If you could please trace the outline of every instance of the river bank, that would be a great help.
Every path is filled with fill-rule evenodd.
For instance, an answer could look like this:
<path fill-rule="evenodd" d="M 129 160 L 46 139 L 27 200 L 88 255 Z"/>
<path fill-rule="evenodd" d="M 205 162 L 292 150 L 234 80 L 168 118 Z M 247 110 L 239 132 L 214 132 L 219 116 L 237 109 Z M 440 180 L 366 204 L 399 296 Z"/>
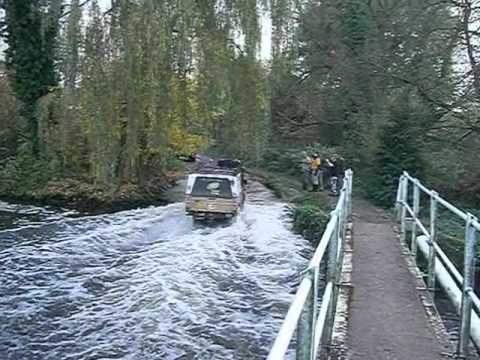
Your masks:
<path fill-rule="evenodd" d="M 76 210 L 83 213 L 95 214 L 108 213 L 146 207 L 153 205 L 166 205 L 172 202 L 167 192 L 174 187 L 180 179 L 184 178 L 185 170 L 169 171 L 165 176 L 155 178 L 142 185 L 131 183 L 122 184 L 113 190 L 102 189 L 83 179 L 69 179 L 53 180 L 34 188 L 26 190 L 13 190 L 0 193 L 0 200 L 12 203 L 27 204 L 39 206 L 46 206 Z"/>

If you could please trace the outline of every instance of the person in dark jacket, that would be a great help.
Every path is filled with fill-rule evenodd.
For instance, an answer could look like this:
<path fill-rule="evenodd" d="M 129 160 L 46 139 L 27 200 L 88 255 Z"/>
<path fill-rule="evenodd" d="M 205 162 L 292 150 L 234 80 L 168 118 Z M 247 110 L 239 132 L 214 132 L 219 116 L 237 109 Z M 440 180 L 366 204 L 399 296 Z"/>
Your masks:
<path fill-rule="evenodd" d="M 333 164 L 332 171 L 332 178 L 336 178 L 336 187 L 335 191 L 332 189 L 337 195 L 343 186 L 343 181 L 345 174 L 344 164 L 344 160 L 342 156 L 337 156 L 333 159 L 332 164 Z"/>
<path fill-rule="evenodd" d="M 325 158 L 321 163 L 321 168 L 323 176 L 323 182 L 326 188 L 331 188 L 331 180 L 333 169 L 333 165 L 330 159 L 329 158 Z"/>

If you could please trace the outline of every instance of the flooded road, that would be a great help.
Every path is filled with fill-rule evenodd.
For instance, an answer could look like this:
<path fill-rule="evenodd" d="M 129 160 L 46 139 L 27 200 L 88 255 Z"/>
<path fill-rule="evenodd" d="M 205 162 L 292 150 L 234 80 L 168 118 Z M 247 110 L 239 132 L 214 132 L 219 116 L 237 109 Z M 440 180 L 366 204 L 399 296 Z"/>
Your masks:
<path fill-rule="evenodd" d="M 264 359 L 282 321 L 311 251 L 310 244 L 290 231 L 284 205 L 257 183 L 250 184 L 247 202 L 241 214 L 230 224 L 211 226 L 194 224 L 185 214 L 182 203 L 99 216 L 83 217 L 65 212 L 0 203 L 0 294 L 0 359 L 17 360 L 172 359 Z"/>

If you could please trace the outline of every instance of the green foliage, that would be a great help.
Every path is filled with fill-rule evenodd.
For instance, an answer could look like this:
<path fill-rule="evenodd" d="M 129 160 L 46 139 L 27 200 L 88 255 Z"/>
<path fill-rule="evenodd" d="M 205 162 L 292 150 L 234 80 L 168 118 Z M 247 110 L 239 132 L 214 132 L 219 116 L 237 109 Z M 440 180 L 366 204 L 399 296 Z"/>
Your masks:
<path fill-rule="evenodd" d="M 364 0 L 347 0 L 344 5 L 343 28 L 344 42 L 351 51 L 356 51 L 362 48 L 367 40 L 368 34 L 372 25 L 372 21 L 370 13 L 369 4 L 370 1 Z"/>
<path fill-rule="evenodd" d="M 297 175 L 300 173 L 302 156 L 300 151 L 297 149 L 282 149 L 275 147 L 273 147 L 268 149 L 264 155 L 262 167 L 269 171 L 289 174 L 290 175 Z"/>
<path fill-rule="evenodd" d="M 419 1 L 324 0 L 320 1 L 278 0 L 229 0 L 220 8 L 215 0 L 141 1 L 117 0 L 105 15 L 96 1 L 72 0 L 66 8 L 62 0 L 3 0 L 0 4 L 6 10 L 7 72 L 10 84 L 0 77 L 0 159 L 4 159 L 4 174 L 11 174 L 15 180 L 29 163 L 27 149 L 46 165 L 42 176 L 87 178 L 98 188 L 113 191 L 126 183 L 145 184 L 176 165 L 175 153 L 206 150 L 219 156 L 232 155 L 269 170 L 299 176 L 303 148 L 322 156 L 343 155 L 360 180 L 366 193 L 384 206 L 390 206 L 398 176 L 404 169 L 425 176 L 429 183 L 448 194 L 480 202 L 478 154 L 480 143 L 472 134 L 478 134 L 478 100 L 472 99 L 470 78 L 460 78 L 453 69 L 456 57 L 452 54 L 462 40 L 457 31 L 457 17 L 448 2 L 437 2 L 428 6 Z M 261 11 L 269 11 L 272 19 L 272 58 L 270 63 L 259 57 Z M 59 21 L 60 11 L 69 8 L 68 14 Z M 10 86 L 18 98 L 11 98 Z"/>
<path fill-rule="evenodd" d="M 7 0 L 0 2 L 6 13 L 7 66 L 11 84 L 22 106 L 22 115 L 29 125 L 23 152 L 27 149 L 49 165 L 45 174 L 58 174 L 65 178 L 83 178 L 93 182 L 95 187 L 110 192 L 120 188 L 123 183 L 145 184 L 178 164 L 174 159 L 176 154 L 205 151 L 209 145 L 215 144 L 220 155 L 230 154 L 258 163 L 266 147 L 269 135 L 269 105 L 266 82 L 267 72 L 258 56 L 260 36 L 259 11 L 267 3 L 256 0 L 231 1 L 219 10 L 217 1 L 182 0 L 171 2 L 121 0 L 113 2 L 111 12 L 103 13 L 97 0 L 86 2 L 72 0 L 66 7 L 62 0 Z M 21 128 L 9 123 L 5 130 L 4 156 L 11 158 L 6 167 L 14 180 L 27 164 L 23 154 L 17 153 L 17 130 Z M 5 108 L 10 98 L 4 97 L 2 104 Z M 57 86 L 59 77 L 63 81 Z"/>
<path fill-rule="evenodd" d="M 176 155 L 178 154 L 171 152 L 167 158 L 165 166 L 165 170 L 168 171 L 185 171 L 186 167 L 185 162 L 182 161 L 178 159 Z"/>
<path fill-rule="evenodd" d="M 380 144 L 376 153 L 370 166 L 370 178 L 366 180 L 367 190 L 367 195 L 373 199 L 377 204 L 387 207 L 393 206 L 395 200 L 398 180 L 403 171 L 407 171 L 413 176 L 421 178 L 424 172 L 424 164 L 420 150 L 420 144 L 416 137 L 415 126 L 412 122 L 412 116 L 407 97 L 402 97 L 399 105 L 395 105 L 391 113 L 392 117 L 387 125 L 383 129 L 380 139 Z"/>
<path fill-rule="evenodd" d="M 301 133 L 305 145 L 313 138 L 320 143 L 342 147 L 341 153 L 353 169 L 366 194 L 384 206 L 392 206 L 398 177 L 404 169 L 418 176 L 430 175 L 428 180 L 434 184 L 438 173 L 437 164 L 430 163 L 432 149 L 437 145 L 442 148 L 452 128 L 459 127 L 459 118 L 465 118 L 467 111 L 452 112 L 452 106 L 455 102 L 455 84 L 452 64 L 453 52 L 459 40 L 458 35 L 448 29 L 455 29 L 455 20 L 447 3 L 441 2 L 425 7 L 423 3 L 404 0 L 383 2 L 362 0 L 327 0 L 319 2 L 310 2 L 302 16 L 300 31 L 302 62 L 298 68 L 290 70 L 292 74 L 300 74 L 295 88 L 286 79 L 283 83 L 295 90 L 293 94 L 287 92 L 277 101 L 295 105 L 293 113 L 279 108 L 286 119 L 275 117 L 275 124 L 287 138 Z M 480 148 L 470 138 L 469 145 L 463 142 L 462 147 L 468 146 L 471 155 Z M 468 175 L 468 188 L 473 189 L 477 175 Z M 456 119 L 451 121 L 444 116 L 449 113 Z M 443 133 L 438 132 L 444 125 L 447 130 Z M 470 116 L 469 124 L 476 123 Z M 466 163 L 462 173 L 467 174 Z"/>
<path fill-rule="evenodd" d="M 20 106 L 19 102 L 14 95 L 6 75 L 2 75 L 3 67 L 0 63 L 0 97 L 1 101 L 0 110 L 0 160 L 6 158 L 15 156 L 18 147 L 20 142 L 20 136 L 25 127 L 24 119 L 20 115 Z"/>
<path fill-rule="evenodd" d="M 14 158 L 4 158 L 0 164 L 0 192 L 4 194 L 8 194 L 15 193 L 17 190 L 18 184 L 17 186 L 17 181 L 20 177 L 18 176 L 19 172 L 17 168 L 17 164 Z"/>
<path fill-rule="evenodd" d="M 295 206 L 292 210 L 293 222 L 293 230 L 307 239 L 317 243 L 319 242 L 322 236 L 329 219 L 328 213 L 322 208 L 317 205 L 308 204 L 304 205 Z"/>
<path fill-rule="evenodd" d="M 438 228 L 438 242 L 440 246 L 454 263 L 457 269 L 463 269 L 463 262 L 465 243 L 465 222 L 457 216 L 448 211 L 442 211 L 439 213 Z M 467 211 L 478 217 L 480 216 L 480 210 L 466 208 L 465 211 Z M 477 255 L 477 271 L 480 271 L 480 265 L 478 261 L 480 261 L 480 249 L 477 245 L 476 249 Z"/>
<path fill-rule="evenodd" d="M 465 119 L 450 115 L 443 118 L 444 127 L 437 130 L 432 134 L 437 138 L 442 139 L 442 141 L 435 142 L 423 150 L 422 155 L 427 163 L 425 180 L 440 193 L 448 198 L 458 200 L 470 206 L 480 207 L 480 168 L 478 160 L 478 154 L 480 150 L 480 137 L 476 136 L 472 136 L 459 140 L 462 137 L 469 132 L 455 130 L 455 127 L 462 123 L 463 120 L 467 120 L 471 124 L 475 122 L 478 117 L 478 104 L 470 103 L 464 105 L 464 111 Z"/>
<path fill-rule="evenodd" d="M 33 156 L 29 148 L 24 146 L 19 149 L 17 156 L 13 158 L 7 158 L 1 161 L 0 166 L 0 192 L 3 194 L 21 195 L 42 187 L 50 178 L 53 174 L 53 171 L 50 167 L 50 163 L 44 159 Z"/>
<path fill-rule="evenodd" d="M 228 83 L 229 99 L 224 112 L 223 117 L 216 127 L 217 131 L 216 139 L 219 145 L 225 150 L 227 154 L 233 155 L 256 162 L 260 160 L 265 149 L 268 136 L 267 121 L 266 117 L 267 105 L 264 81 L 265 75 L 261 67 L 257 62 L 246 56 L 240 56 L 229 64 L 230 68 L 228 79 Z"/>
<path fill-rule="evenodd" d="M 35 106 L 38 99 L 48 93 L 49 89 L 57 84 L 57 75 L 55 69 L 55 53 L 56 39 L 58 32 L 61 2 L 57 0 L 51 0 L 45 5 L 40 2 L 31 0 L 6 0 L 2 4 L 5 11 L 6 35 L 6 40 L 8 47 L 6 51 L 6 63 L 11 75 L 14 90 L 22 104 L 22 114 L 28 121 L 31 146 L 34 153 L 38 152 L 37 120 L 35 116 Z"/>

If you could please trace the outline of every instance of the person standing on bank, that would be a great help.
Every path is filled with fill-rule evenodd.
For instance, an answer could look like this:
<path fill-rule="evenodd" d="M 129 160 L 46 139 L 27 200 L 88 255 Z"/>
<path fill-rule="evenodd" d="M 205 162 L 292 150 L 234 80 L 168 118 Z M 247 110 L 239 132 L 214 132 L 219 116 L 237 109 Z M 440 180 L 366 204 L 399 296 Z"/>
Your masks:
<path fill-rule="evenodd" d="M 321 166 L 320 166 L 323 176 L 323 183 L 325 187 L 326 188 L 330 188 L 330 182 L 332 175 L 333 169 L 333 165 L 329 158 L 323 158 L 321 162 Z"/>
<path fill-rule="evenodd" d="M 302 151 L 302 160 L 301 164 L 302 170 L 302 186 L 303 190 L 309 190 L 311 186 L 312 181 L 311 172 L 310 168 L 312 159 L 308 155 L 306 151 Z"/>
<path fill-rule="evenodd" d="M 336 156 L 333 160 L 333 168 L 332 175 L 337 178 L 337 195 L 343 186 L 344 176 L 345 176 L 344 161 L 343 157 L 339 156 Z"/>
<path fill-rule="evenodd" d="M 322 191 L 323 189 L 323 177 L 320 169 L 321 161 L 319 156 L 316 152 L 314 155 L 313 153 L 312 159 L 310 163 L 310 167 L 312 182 L 312 191 L 318 191 L 318 190 Z"/>

